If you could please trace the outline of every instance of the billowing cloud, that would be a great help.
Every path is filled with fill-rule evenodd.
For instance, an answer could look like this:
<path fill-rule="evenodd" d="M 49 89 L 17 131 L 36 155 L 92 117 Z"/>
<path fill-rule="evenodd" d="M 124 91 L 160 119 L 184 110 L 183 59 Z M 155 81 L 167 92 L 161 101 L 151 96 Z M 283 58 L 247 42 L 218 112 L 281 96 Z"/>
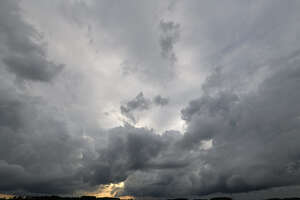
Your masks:
<path fill-rule="evenodd" d="M 206 195 L 217 191 L 227 193 L 245 192 L 281 186 L 299 185 L 299 151 L 298 147 L 299 117 L 299 107 L 296 102 L 299 101 L 300 95 L 297 90 L 299 79 L 299 60 L 296 60 L 275 72 L 263 82 L 256 92 L 242 96 L 238 96 L 230 91 L 223 91 L 212 96 L 207 94 L 199 99 L 191 101 L 187 107 L 182 110 L 182 117 L 187 123 L 187 132 L 177 141 L 175 153 L 178 157 L 172 159 L 187 158 L 185 165 L 176 170 L 168 169 L 137 172 L 130 176 L 125 184 L 127 192 L 130 194 L 164 196 L 173 195 Z M 207 149 L 203 148 L 203 144 L 211 139 L 213 145 Z M 291 94 L 293 98 L 288 98 Z"/>
<path fill-rule="evenodd" d="M 44 45 L 42 42 L 42 35 L 33 27 L 25 22 L 20 16 L 20 10 L 17 4 L 14 0 L 10 2 L 5 1 L 1 3 L 1 14 L 0 19 L 1 28 L 0 37 L 1 47 L 0 49 L 2 62 L 6 65 L 7 70 L 15 74 L 18 78 L 31 80 L 38 81 L 49 81 L 58 73 L 63 69 L 63 65 L 59 64 L 55 64 L 47 59 Z"/>
<path fill-rule="evenodd" d="M 118 188 L 117 195 L 162 197 L 181 196 L 198 196 L 219 193 L 234 193 L 249 192 L 256 194 L 258 190 L 273 194 L 271 188 L 283 188 L 295 195 L 294 188 L 300 185 L 300 150 L 299 143 L 300 97 L 299 86 L 300 80 L 299 3 L 295 1 L 283 2 L 246 2 L 230 1 L 225 4 L 216 1 L 202 2 L 161 2 L 77 1 L 26 2 L 12 1 L 1 1 L 0 11 L 0 192 L 23 194 L 79 194 L 96 191 L 110 184 L 124 183 L 124 188 Z"/>

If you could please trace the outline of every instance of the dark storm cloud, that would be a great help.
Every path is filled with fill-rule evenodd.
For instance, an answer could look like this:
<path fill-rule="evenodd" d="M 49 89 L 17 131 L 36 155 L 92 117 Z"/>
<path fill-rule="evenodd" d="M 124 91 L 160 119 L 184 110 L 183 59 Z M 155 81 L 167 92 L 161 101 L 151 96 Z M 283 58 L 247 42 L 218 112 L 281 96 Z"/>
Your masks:
<path fill-rule="evenodd" d="M 125 181 L 130 174 L 140 170 L 181 168 L 185 164 L 184 160 L 173 160 L 174 156 L 175 143 L 181 137 L 179 133 L 173 132 L 168 132 L 161 136 L 148 129 L 142 128 L 138 129 L 130 126 L 120 127 L 104 131 L 97 128 L 93 141 L 85 140 L 81 132 L 76 128 L 77 124 L 60 117 L 63 114 L 46 106 L 44 101 L 23 95 L 19 95 L 12 90 L 5 90 L 0 87 L 0 106 L 1 110 L 0 127 L 0 154 L 1 158 L 0 165 L 0 180 L 8 180 L 0 182 L 0 191 L 7 191 L 21 193 L 70 194 L 81 189 L 88 190 L 95 187 L 100 184 L 116 183 L 121 181 Z M 85 131 L 90 134 L 90 128 Z"/>
<path fill-rule="evenodd" d="M 56 116 L 49 116 L 50 109 L 41 105 L 44 103 L 26 96 L 19 95 L 12 91 L 0 89 L 0 96 L 5 98 L 0 99 L 0 107 L 1 112 L 0 119 L 0 155 L 1 159 L 0 170 L 0 180 L 2 180 L 0 186 L 0 191 L 12 191 L 43 192 L 55 193 L 59 191 L 64 193 L 75 189 L 70 189 L 68 185 L 63 186 L 58 184 L 51 187 L 52 182 L 67 180 L 78 170 L 76 166 L 80 159 L 78 157 L 81 151 L 77 148 L 83 145 L 82 141 L 77 137 L 72 136 L 68 131 L 66 125 L 67 122 L 59 120 Z M 52 172 L 47 174 L 50 170 Z"/>
<path fill-rule="evenodd" d="M 13 0 L 14 1 L 2 1 L 0 9 L 0 43 L 1 45 L 0 50 L 1 58 L 3 62 L 6 66 L 7 70 L 15 74 L 18 78 L 31 80 L 38 81 L 49 81 L 57 74 L 63 69 L 63 65 L 56 64 L 52 62 L 47 59 L 44 45 L 42 43 L 42 37 L 40 33 L 33 27 L 25 22 L 20 16 L 20 10 L 18 7 L 18 2 Z"/>
<path fill-rule="evenodd" d="M 128 126 L 126 127 L 121 127 L 110 130 L 107 136 L 106 146 L 102 149 L 98 149 L 99 155 L 97 160 L 91 163 L 91 167 L 87 170 L 88 174 L 87 180 L 95 184 L 106 184 L 112 182 L 117 182 L 124 181 L 128 175 L 136 170 L 142 170 L 148 168 L 149 165 L 153 158 L 155 158 L 158 154 L 164 147 L 164 142 L 160 140 L 160 136 L 146 129 L 138 129 Z"/>
<path fill-rule="evenodd" d="M 100 129 L 92 130 L 92 127 L 86 127 L 86 133 L 90 135 L 93 131 L 97 133 L 94 137 L 93 142 L 85 138 L 80 127 L 74 122 L 62 117 L 65 113 L 49 106 L 43 99 L 33 97 L 17 92 L 18 88 L 16 85 L 5 84 L 11 80 L 5 70 L 0 76 L 0 121 L 0 191 L 23 193 L 66 194 L 70 194 L 80 190 L 89 190 L 100 184 L 108 184 L 112 182 L 124 181 L 133 172 L 137 170 L 146 170 L 150 168 L 166 168 L 179 167 L 178 163 L 170 162 L 164 160 L 159 157 L 161 151 L 167 149 L 174 137 L 157 135 L 153 131 L 142 128 L 138 129 L 129 126 L 116 128 L 106 131 Z M 130 104 L 131 108 L 143 105 L 136 102 Z M 142 95 L 137 95 L 139 100 L 143 99 Z"/>
<path fill-rule="evenodd" d="M 3 58 L 3 61 L 6 65 L 8 70 L 14 73 L 19 77 L 25 79 L 33 80 L 38 81 L 50 81 L 56 74 L 62 70 L 63 66 L 64 65 L 57 65 L 53 63 L 46 60 L 44 59 L 46 58 L 41 55 L 35 54 L 30 55 L 30 53 L 25 53 L 25 55 L 14 56 L 10 56 Z"/>
<path fill-rule="evenodd" d="M 218 48 L 227 42 L 231 43 L 237 38 L 224 36 L 224 31 L 230 33 L 235 30 L 241 39 L 231 47 L 226 48 L 222 51 L 215 53 L 215 57 L 210 57 L 211 74 L 206 79 L 202 87 L 203 92 L 200 98 L 193 100 L 181 111 L 182 117 L 187 123 L 186 133 L 176 144 L 176 158 L 185 157 L 185 166 L 175 170 L 170 169 L 142 171 L 137 172 L 128 177 L 125 186 L 125 192 L 141 196 L 166 196 L 199 195 L 215 193 L 235 193 L 266 189 L 281 186 L 299 185 L 299 148 L 297 144 L 299 140 L 299 116 L 300 110 L 298 104 L 300 94 L 297 89 L 300 78 L 300 67 L 298 49 L 299 43 L 288 37 L 292 30 L 299 33 L 299 27 L 294 25 L 295 21 L 291 21 L 287 24 L 283 22 L 294 16 L 299 5 L 295 1 L 284 5 L 278 2 L 272 5 L 264 4 L 260 9 L 266 10 L 268 18 L 256 18 L 254 27 L 246 25 L 248 29 L 257 30 L 247 34 L 242 33 L 240 22 L 236 15 L 204 16 L 210 18 L 206 30 L 209 30 L 208 38 L 212 37 L 211 48 Z M 217 9 L 216 2 L 206 4 L 198 3 L 188 5 L 189 8 L 195 7 L 195 13 L 199 13 L 199 8 L 210 12 L 212 7 Z M 238 29 L 224 27 L 228 20 Z M 205 151 L 204 144 L 211 141 L 213 146 Z M 253 53 L 258 50 L 264 51 L 264 57 Z M 198 35 L 195 35 L 193 42 L 197 41 Z M 223 21 L 218 27 L 215 23 L 220 22 L 219 20 Z M 271 16 L 279 19 L 271 21 Z M 243 8 L 239 3 L 233 5 Z M 285 43 L 280 39 L 286 37 Z M 292 40 L 298 44 L 291 45 Z M 217 30 L 222 27 L 222 31 Z"/>
<path fill-rule="evenodd" d="M 107 134 L 106 141 L 104 146 L 98 150 L 99 156 L 97 160 L 90 162 L 90 166 L 85 170 L 84 169 L 85 175 L 84 176 L 86 180 L 91 181 L 91 184 L 100 184 L 115 183 L 126 180 L 130 176 L 140 171 L 164 170 L 179 169 L 185 166 L 186 162 L 183 158 L 175 160 L 173 159 L 179 154 L 176 154 L 176 143 L 181 137 L 180 133 L 172 132 L 167 132 L 162 135 L 159 135 L 150 130 L 143 128 L 136 128 L 128 126 L 111 129 Z"/>
<path fill-rule="evenodd" d="M 134 112 L 148 110 L 151 108 L 152 104 L 159 106 L 164 106 L 168 104 L 169 100 L 170 99 L 162 97 L 159 95 L 155 96 L 153 99 L 153 100 L 145 98 L 143 94 L 143 92 L 140 92 L 135 98 L 129 101 L 124 105 L 121 105 L 120 107 L 121 113 L 129 119 L 134 123 L 138 122 L 137 121 L 134 116 Z"/>
<path fill-rule="evenodd" d="M 16 92 L 17 86 L 13 85 L 9 86 L 4 83 L 9 82 L 8 72 L 4 72 L 0 77 L 1 84 L 0 89 L 0 179 L 0 191 L 9 192 L 15 192 L 18 194 L 38 193 L 49 194 L 71 194 L 79 190 L 90 190 L 100 184 L 106 184 L 123 181 L 132 173 L 138 170 L 147 170 L 151 168 L 168 168 L 179 167 L 183 164 L 171 162 L 160 157 L 160 153 L 169 147 L 172 142 L 176 138 L 167 135 L 161 137 L 150 130 L 142 128 L 138 129 L 129 126 L 116 128 L 106 131 L 104 131 L 98 128 L 94 131 L 92 127 L 86 127 L 86 134 L 96 133 L 93 140 L 85 139 L 81 128 L 74 122 L 62 117 L 65 113 L 54 108 L 47 106 L 47 103 L 42 99 Z M 143 99 L 141 94 L 137 99 Z"/>
<path fill-rule="evenodd" d="M 186 134 L 176 143 L 176 153 L 178 157 L 185 157 L 189 155 L 185 161 L 186 165 L 176 170 L 171 169 L 140 171 L 128 177 L 125 187 L 128 194 L 162 196 L 175 195 L 203 195 L 218 192 L 228 193 L 245 192 L 281 186 L 298 185 L 300 174 L 299 166 L 300 150 L 298 145 L 300 128 L 299 123 L 300 108 L 297 103 L 300 99 L 300 94 L 297 89 L 300 79 L 300 64 L 298 60 L 289 64 L 283 69 L 277 71 L 263 83 L 257 93 L 249 94 L 239 98 L 231 92 L 224 92 L 211 96 L 205 96 L 197 100 L 192 101 L 187 108 L 183 109 L 182 114 L 188 125 Z M 203 141 L 213 140 L 213 146 L 207 150 L 199 148 Z"/>
<path fill-rule="evenodd" d="M 44 47 L 37 40 L 39 39 L 37 31 L 30 25 L 24 22 L 21 16 L 17 1 L 0 1 L 0 41 L 1 45 L 0 50 L 0 57 L 3 61 L 0 65 L 0 173 L 0 191 L 20 191 L 37 193 L 41 192 L 50 193 L 66 193 L 82 187 L 80 180 L 76 180 L 76 184 L 71 184 L 74 179 L 74 174 L 78 171 L 79 155 L 85 150 L 80 150 L 85 142 L 78 136 L 73 135 L 69 132 L 71 123 L 60 118 L 61 114 L 54 109 L 47 106 L 47 102 L 40 98 L 27 95 L 23 87 L 17 84 L 11 72 L 15 74 L 18 79 L 22 79 L 38 81 L 50 81 L 61 70 L 61 66 L 48 61 L 45 55 Z M 60 182 L 68 183 L 60 186 Z"/>
<path fill-rule="evenodd" d="M 126 195 L 159 197 L 168 196 L 201 195 L 219 192 L 228 193 L 245 192 L 283 186 L 300 185 L 300 89 L 300 69 L 299 46 L 296 39 L 299 32 L 296 17 L 297 5 L 277 3 L 270 5 L 264 2 L 255 13 L 253 29 L 247 23 L 247 31 L 238 32 L 241 38 L 230 46 L 233 30 L 242 29 L 239 12 L 247 10 L 243 3 L 229 3 L 228 8 L 234 6 L 233 12 L 226 12 L 217 17 L 210 15 L 215 2 L 199 6 L 196 2 L 186 5 L 188 8 L 195 7 L 197 16 L 199 7 L 208 16 L 207 37 L 213 50 L 207 50 L 216 53 L 208 59 L 212 67 L 202 86 L 202 90 L 195 92 L 196 99 L 190 101 L 180 113 L 187 126 L 185 134 L 169 130 L 160 135 L 147 128 L 136 128 L 129 125 L 103 130 L 93 120 L 94 116 L 78 111 L 78 106 L 69 107 L 54 105 L 44 96 L 35 95 L 37 81 L 55 81 L 54 77 L 62 68 L 47 58 L 44 46 L 40 44 L 40 36 L 32 26 L 23 21 L 18 7 L 15 1 L 1 1 L 0 12 L 0 99 L 0 191 L 9 192 L 56 194 L 73 194 L 79 190 L 89 191 L 96 188 L 99 184 L 107 184 L 125 181 L 125 189 L 118 194 Z M 163 79 L 169 71 L 159 68 L 165 64 L 158 59 L 152 62 L 153 49 L 160 53 L 166 59 L 175 59 L 174 46 L 179 36 L 179 25 L 170 21 L 160 21 L 160 49 L 152 46 L 158 38 L 150 34 L 148 23 L 139 21 L 148 7 L 140 4 L 141 10 L 130 7 L 136 4 L 110 1 L 104 5 L 95 2 L 95 7 L 83 7 L 92 10 L 99 21 L 101 28 L 106 27 L 120 46 L 129 44 L 126 55 L 134 60 L 146 60 L 144 65 L 139 67 L 146 69 L 153 64 L 153 69 L 145 70 L 151 77 L 163 72 Z M 170 99 L 158 95 L 153 98 L 146 98 L 142 92 L 120 107 L 122 114 L 134 121 L 134 113 L 149 110 L 153 106 L 166 106 Z M 28 88 L 20 87 L 12 74 L 21 79 L 32 80 Z M 194 31 L 197 36 L 190 34 L 192 42 L 197 41 L 198 33 Z M 184 31 L 184 26 L 180 24 L 180 31 Z M 128 15 L 129 11 L 134 11 L 133 15 Z M 256 55 L 253 50 L 260 50 Z M 140 51 L 145 46 L 145 52 Z M 250 34 L 253 30 L 255 37 Z M 280 21 L 273 20 L 273 16 Z M 90 123 L 83 123 L 84 119 Z"/>

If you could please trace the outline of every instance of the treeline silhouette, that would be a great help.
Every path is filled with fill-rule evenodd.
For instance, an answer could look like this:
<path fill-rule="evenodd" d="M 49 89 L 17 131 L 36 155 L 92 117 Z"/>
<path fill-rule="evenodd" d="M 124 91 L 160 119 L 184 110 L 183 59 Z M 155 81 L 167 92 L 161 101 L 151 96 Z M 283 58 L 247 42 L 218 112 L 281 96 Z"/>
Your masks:
<path fill-rule="evenodd" d="M 229 197 L 215 197 L 208 199 L 203 198 L 199 199 L 201 198 L 196 199 L 180 198 L 167 199 L 170 200 L 239 200 L 237 199 L 233 199 Z M 263 199 L 266 200 L 300 200 L 300 198 L 296 197 L 290 197 L 288 198 L 273 198 Z"/>
<path fill-rule="evenodd" d="M 15 196 L 9 199 L 12 200 L 120 200 L 120 198 L 108 197 L 101 197 L 89 196 L 73 197 L 69 197 L 51 196 Z M 6 200 L 8 199 L 2 198 L 0 198 L 0 200 Z"/>
<path fill-rule="evenodd" d="M 108 197 L 101 197 L 89 196 L 73 197 L 69 197 L 51 196 L 15 196 L 9 199 L 14 200 L 120 200 L 120 198 Z M 233 200 L 232 198 L 228 197 L 213 197 L 215 198 L 205 199 L 206 198 L 198 199 L 179 198 L 166 199 L 169 200 Z M 300 200 L 300 198 L 296 197 L 290 197 L 288 198 L 275 198 L 263 199 L 266 200 Z M 6 200 L 8 199 L 2 198 L 0 198 L 0 200 Z"/>

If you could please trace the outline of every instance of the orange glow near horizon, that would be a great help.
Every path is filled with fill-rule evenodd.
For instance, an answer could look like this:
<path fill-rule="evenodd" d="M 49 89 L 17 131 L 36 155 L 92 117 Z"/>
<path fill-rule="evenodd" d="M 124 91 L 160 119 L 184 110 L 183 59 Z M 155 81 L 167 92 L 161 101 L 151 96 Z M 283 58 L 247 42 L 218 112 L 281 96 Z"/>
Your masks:
<path fill-rule="evenodd" d="M 115 184 L 113 183 L 105 185 L 101 185 L 95 192 L 91 192 L 85 193 L 85 195 L 89 195 L 99 197 L 117 197 L 124 200 L 131 199 L 136 199 L 132 196 L 118 196 L 119 192 L 123 191 L 124 187 L 124 182 L 120 182 Z"/>
<path fill-rule="evenodd" d="M 120 183 L 113 184 L 113 183 L 105 185 L 101 185 L 95 192 L 83 192 L 82 195 L 94 196 L 99 197 L 117 197 L 123 200 L 135 199 L 135 197 L 131 196 L 118 196 L 118 195 L 124 188 L 124 182 L 120 182 Z M 10 199 L 14 197 L 14 195 L 5 194 L 1 194 L 0 192 L 0 198 Z"/>
<path fill-rule="evenodd" d="M 0 192 L 0 198 L 2 198 L 9 199 L 14 197 L 14 195 L 5 194 L 1 194 Z"/>

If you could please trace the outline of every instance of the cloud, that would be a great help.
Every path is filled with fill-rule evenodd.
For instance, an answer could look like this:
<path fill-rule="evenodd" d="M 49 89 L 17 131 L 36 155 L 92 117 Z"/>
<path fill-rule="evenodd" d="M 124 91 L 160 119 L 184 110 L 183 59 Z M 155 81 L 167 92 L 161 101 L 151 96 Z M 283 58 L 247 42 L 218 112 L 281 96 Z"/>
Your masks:
<path fill-rule="evenodd" d="M 62 187 L 61 185 L 56 185 L 55 182 L 68 180 L 70 175 L 76 171 L 76 162 L 80 162 L 78 156 L 82 150 L 75 150 L 83 144 L 78 137 L 73 137 L 67 130 L 66 125 L 67 121 L 62 121 L 51 115 L 49 117 L 49 108 L 41 106 L 43 103 L 31 98 L 27 96 L 19 95 L 14 92 L 0 90 L 1 96 L 7 97 L 0 100 L 1 113 L 0 122 L 0 137 L 1 139 L 0 146 L 1 163 L 0 180 L 10 180 L 1 182 L 0 190 L 12 191 L 43 192 L 67 192 L 69 186 Z M 50 170 L 52 173 L 45 173 Z M 34 101 L 35 105 L 31 105 Z M 51 186 L 52 183 L 55 185 Z"/>
<path fill-rule="evenodd" d="M 132 112 L 136 110 L 139 111 L 148 110 L 150 108 L 150 104 L 151 104 L 150 100 L 144 98 L 144 96 L 142 92 L 140 92 L 134 99 L 126 103 L 126 104 L 124 107 L 123 105 L 120 107 L 121 113 L 130 119 L 135 123 L 136 121 L 133 115 L 132 116 Z"/>
<path fill-rule="evenodd" d="M 44 46 L 35 40 L 39 38 L 36 30 L 22 19 L 18 1 L 1 1 L 0 13 L 0 57 L 3 62 L 0 63 L 0 155 L 0 191 L 35 193 L 64 193 L 72 191 L 81 187 L 80 180 L 76 180 L 75 185 L 71 182 L 75 180 L 73 176 L 78 170 L 79 156 L 83 151 L 76 148 L 84 146 L 85 141 L 80 139 L 81 135 L 71 134 L 70 130 L 72 126 L 70 121 L 61 119 L 62 113 L 52 108 L 48 105 L 45 99 L 32 95 L 28 87 L 32 90 L 35 82 L 50 82 L 61 70 L 61 65 L 57 65 L 46 59 Z M 30 80 L 33 82 L 26 82 L 20 85 L 15 79 Z"/>
<path fill-rule="evenodd" d="M 149 110 L 153 104 L 156 105 L 160 106 L 164 106 L 168 104 L 169 100 L 168 98 L 164 98 L 159 95 L 155 96 L 151 102 L 151 99 L 144 98 L 143 92 L 141 92 L 132 100 L 128 101 L 125 105 L 121 105 L 120 107 L 121 113 L 129 119 L 134 123 L 138 122 L 137 121 L 137 120 L 134 116 L 134 112 Z"/>
<path fill-rule="evenodd" d="M 19 77 L 30 80 L 41 81 L 50 81 L 63 67 L 63 65 L 56 65 L 51 62 L 46 61 L 38 55 L 32 56 L 34 57 L 29 57 L 29 55 L 23 55 L 21 56 L 13 56 L 4 58 L 3 60 L 6 65 L 8 70 L 14 73 Z"/>
<path fill-rule="evenodd" d="M 125 189 L 129 194 L 162 196 L 175 195 L 203 195 L 216 192 L 231 193 L 246 192 L 281 186 L 298 185 L 300 173 L 298 166 L 299 160 L 299 149 L 297 144 L 299 127 L 299 107 L 296 102 L 299 101 L 300 95 L 297 88 L 300 76 L 299 60 L 289 64 L 284 68 L 277 71 L 263 83 L 257 92 L 240 97 L 230 92 L 222 92 L 215 96 L 205 96 L 190 103 L 182 112 L 183 117 L 187 122 L 187 132 L 176 142 L 176 151 L 177 159 L 186 157 L 185 164 L 176 170 L 171 169 L 140 171 L 129 176 L 125 183 Z M 213 146 L 206 150 L 198 147 L 205 140 L 213 140 Z"/>
<path fill-rule="evenodd" d="M 122 2 L 97 2 L 95 1 L 91 3 L 81 2 L 73 2 L 68 6 L 64 6 L 64 14 L 72 23 L 76 22 L 80 26 L 86 26 L 90 24 L 90 29 L 89 36 L 95 47 L 100 49 L 104 47 L 109 52 L 120 55 L 122 60 L 120 63 L 124 74 L 134 76 L 143 81 L 149 81 L 154 84 L 158 84 L 165 83 L 173 79 L 175 75 L 175 70 L 173 66 L 175 59 L 175 55 L 173 51 L 173 47 L 175 42 L 178 38 L 177 24 L 172 25 L 169 21 L 165 22 L 155 16 L 160 16 L 163 10 L 168 10 L 168 3 L 162 3 L 158 1 L 154 1 L 143 3 L 138 1 Z M 102 31 L 104 37 L 99 37 L 99 31 Z M 161 29 L 162 25 L 167 28 Z M 112 49 L 112 46 L 117 47 Z"/>
<path fill-rule="evenodd" d="M 26 80 L 41 81 L 49 81 L 61 71 L 63 67 L 63 65 L 52 62 L 47 59 L 44 44 L 42 44 L 42 37 L 40 33 L 32 26 L 26 23 L 20 16 L 20 10 L 16 1 L 9 2 L 5 1 L 1 3 L 1 14 L 0 25 L 1 23 L 0 42 L 2 47 L 0 49 L 1 54 L 1 58 L 7 69 L 9 71 L 15 74 L 18 78 Z"/>
<path fill-rule="evenodd" d="M 160 39 L 161 55 L 165 58 L 169 59 L 172 65 L 173 64 L 175 63 L 177 58 L 174 52 L 174 47 L 175 43 L 179 40 L 179 33 L 180 25 L 170 21 L 165 22 L 164 20 L 160 21 L 160 28 L 162 33 Z"/>
<path fill-rule="evenodd" d="M 169 99 L 167 98 L 162 97 L 159 95 L 158 95 L 154 97 L 153 100 L 154 104 L 158 105 L 163 106 L 167 105 L 169 103 Z"/>
<path fill-rule="evenodd" d="M 300 99 L 299 85 L 300 79 L 299 43 L 296 36 L 300 33 L 298 23 L 299 4 L 292 1 L 288 3 L 239 3 L 233 0 L 219 7 L 219 2 L 179 2 L 165 13 L 158 14 L 170 4 L 125 2 L 70 2 L 54 4 L 24 3 L 39 14 L 32 15 L 41 20 L 39 26 L 49 28 L 45 38 L 35 27 L 25 21 L 25 16 L 17 1 L 1 1 L 0 11 L 0 181 L 0 191 L 22 194 L 78 194 L 75 192 L 96 190 L 101 185 L 124 182 L 124 189 L 117 194 L 124 195 L 160 197 L 202 195 L 220 193 L 236 193 L 299 185 L 300 175 L 299 133 Z M 134 123 L 138 121 L 138 114 L 157 108 L 163 110 L 164 116 L 155 118 L 164 124 L 175 115 L 168 108 L 175 109 L 185 126 L 184 132 L 168 130 L 158 134 L 154 129 L 143 127 L 138 128 L 127 124 L 105 129 L 100 125 L 103 120 L 98 113 L 108 106 L 112 113 L 122 114 Z M 133 68 L 150 79 L 139 86 L 135 76 L 124 76 L 118 62 L 124 60 L 137 64 Z M 89 26 L 87 37 L 74 40 L 83 29 L 71 29 L 72 36 L 53 28 L 59 23 L 63 27 Z M 56 20 L 53 27 L 43 24 L 47 18 L 48 4 L 61 10 L 48 14 L 58 19 L 62 16 L 60 12 L 66 12 L 61 20 Z M 79 59 L 72 54 L 75 48 L 87 53 L 89 58 L 82 68 L 75 65 Z M 56 39 L 58 44 L 53 44 L 50 50 L 62 55 L 48 57 L 45 44 Z M 64 68 L 55 61 L 64 59 L 69 54 L 74 64 Z M 116 57 L 110 57 L 102 63 L 96 57 L 106 55 L 118 55 L 120 59 L 115 61 Z M 126 96 L 132 97 L 137 87 L 141 92 L 132 99 L 119 104 Z M 85 41 L 99 49 L 98 54 L 94 54 L 89 47 L 83 45 Z M 171 81 L 167 78 L 176 72 L 183 72 Z M 130 93 L 125 83 L 134 83 Z M 143 92 L 151 94 L 148 98 Z"/>
<path fill-rule="evenodd" d="M 95 184 L 105 184 L 113 182 L 114 183 L 124 181 L 131 172 L 136 170 L 140 170 L 144 169 L 148 167 L 150 161 L 157 156 L 160 151 L 163 147 L 163 141 L 161 141 L 159 136 L 148 130 L 142 128 L 138 129 L 128 126 L 126 127 L 122 127 L 111 129 L 107 135 L 107 140 L 104 148 L 98 150 L 99 155 L 98 159 L 91 163 L 89 170 L 85 171 L 90 174 L 87 180 L 91 181 Z"/>

